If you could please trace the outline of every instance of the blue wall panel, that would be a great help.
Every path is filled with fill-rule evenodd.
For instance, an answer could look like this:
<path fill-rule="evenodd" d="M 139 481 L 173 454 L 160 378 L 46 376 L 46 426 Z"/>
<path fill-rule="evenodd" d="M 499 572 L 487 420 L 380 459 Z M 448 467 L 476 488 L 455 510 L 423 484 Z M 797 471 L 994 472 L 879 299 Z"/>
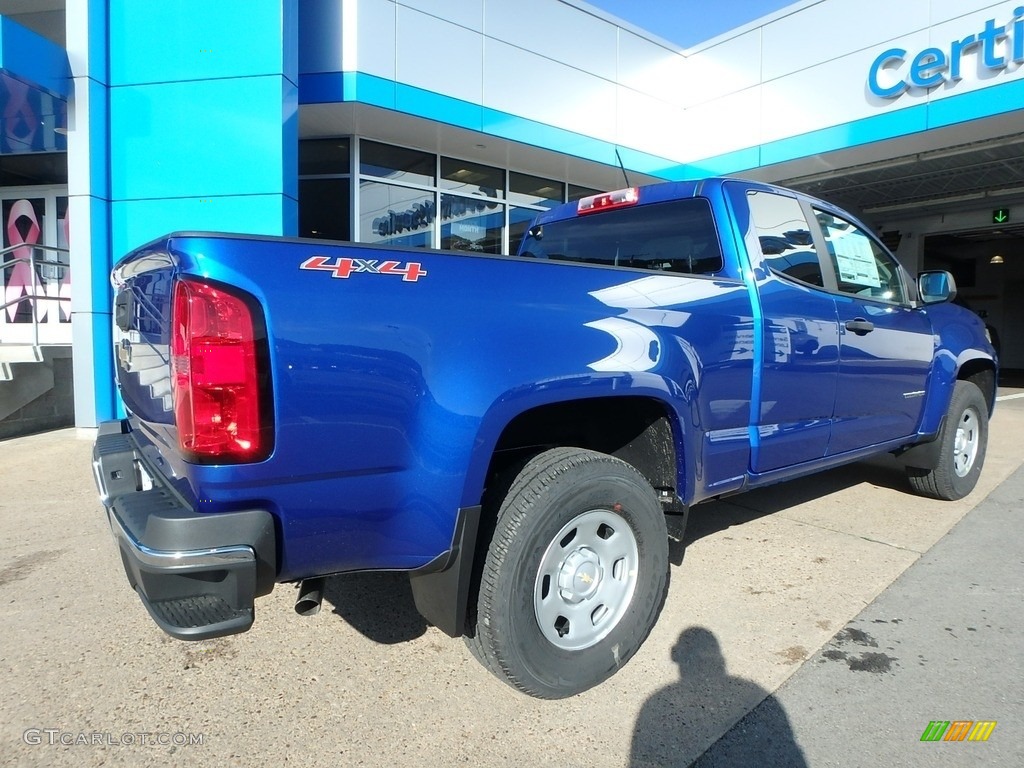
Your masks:
<path fill-rule="evenodd" d="M 1024 109 L 1024 81 L 1018 80 L 928 103 L 928 129 L 939 128 L 958 123 L 1013 111 Z"/>
<path fill-rule="evenodd" d="M 115 259 L 142 242 L 172 230 L 207 229 L 264 234 L 294 234 L 297 230 L 297 121 L 298 0 L 222 0 L 214 3 L 191 0 L 112 0 L 110 7 L 110 155 L 112 215 L 112 251 Z"/>
<path fill-rule="evenodd" d="M 148 198 L 284 192 L 285 176 L 295 176 L 295 165 L 285 168 L 283 113 L 288 90 L 295 90 L 279 75 L 117 87 L 111 90 L 111 118 L 117 138 L 111 148 L 112 196 L 116 200 Z"/>
<path fill-rule="evenodd" d="M 294 0 L 114 0 L 110 0 L 110 77 L 112 86 L 132 84 L 198 80 L 216 78 L 233 78 L 270 74 L 284 74 L 295 80 L 297 76 L 297 59 L 289 71 L 281 72 L 287 47 L 294 53 L 296 44 L 284 45 L 283 38 L 288 34 L 296 34 Z"/>
<path fill-rule="evenodd" d="M 296 200 L 279 195 L 235 196 L 125 201 L 115 202 L 112 207 L 113 241 L 122 245 L 115 254 L 115 260 L 132 249 L 171 232 L 186 230 L 239 232 L 247 234 L 281 235 L 281 222 L 297 217 Z"/>
<path fill-rule="evenodd" d="M 396 85 L 396 106 L 399 111 L 417 115 L 432 114 L 434 119 L 453 125 L 476 131 L 482 131 L 483 109 L 480 105 L 401 83 Z"/>
<path fill-rule="evenodd" d="M 90 306 L 82 308 L 81 333 L 76 334 L 76 347 L 89 344 L 89 366 L 76 360 L 76 380 L 80 374 L 92 405 L 76 402 L 76 420 L 82 426 L 115 416 L 109 318 L 110 308 L 109 266 L 132 248 L 174 230 L 197 229 L 268 234 L 297 233 L 298 44 L 298 0 L 88 0 L 89 49 L 85 70 L 75 73 L 79 87 L 88 89 L 88 167 L 73 168 L 72 195 L 81 211 L 83 200 L 89 202 L 91 264 L 89 285 L 79 290 Z"/>
<path fill-rule="evenodd" d="M 299 70 L 301 74 L 325 72 L 329 73 L 340 72 L 342 68 L 341 43 L 342 35 L 342 3 L 337 0 L 302 0 L 298 22 L 299 26 L 298 37 L 301 41 L 298 53 Z"/>

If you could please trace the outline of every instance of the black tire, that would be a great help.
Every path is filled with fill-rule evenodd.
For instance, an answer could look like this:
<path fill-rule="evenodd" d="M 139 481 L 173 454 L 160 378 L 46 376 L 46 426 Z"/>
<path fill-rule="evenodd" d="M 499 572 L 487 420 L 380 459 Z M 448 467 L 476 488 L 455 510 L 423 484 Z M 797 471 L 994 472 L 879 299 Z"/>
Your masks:
<path fill-rule="evenodd" d="M 982 392 L 974 383 L 966 381 L 956 381 L 946 418 L 939 436 L 939 462 L 934 469 L 907 467 L 907 475 L 910 483 L 915 492 L 920 495 L 945 500 L 955 500 L 963 498 L 975 488 L 983 466 L 986 452 L 988 433 L 988 407 Z"/>
<path fill-rule="evenodd" d="M 581 693 L 611 676 L 635 654 L 652 629 L 664 602 L 668 568 L 668 543 L 665 519 L 654 490 L 635 468 L 609 455 L 573 448 L 556 448 L 533 457 L 519 472 L 501 503 L 480 578 L 475 627 L 467 641 L 472 651 L 499 679 L 532 696 L 551 700 Z"/>

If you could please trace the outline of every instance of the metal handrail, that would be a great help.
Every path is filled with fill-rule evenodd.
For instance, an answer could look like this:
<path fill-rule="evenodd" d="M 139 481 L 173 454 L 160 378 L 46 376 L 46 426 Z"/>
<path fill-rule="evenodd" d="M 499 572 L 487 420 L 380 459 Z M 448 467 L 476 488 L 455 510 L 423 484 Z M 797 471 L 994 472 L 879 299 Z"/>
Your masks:
<path fill-rule="evenodd" d="M 26 247 L 36 249 L 60 253 L 70 253 L 69 249 L 57 246 L 34 243 L 30 244 L 22 243 L 8 246 L 0 250 L 0 257 L 6 254 Z"/>
<path fill-rule="evenodd" d="M 5 269 L 18 263 L 23 262 L 28 262 L 35 265 L 56 266 L 66 268 L 70 268 L 70 264 L 64 262 L 54 261 L 46 259 L 34 259 L 34 257 L 21 257 L 12 259 L 0 263 L 0 269 Z"/>
<path fill-rule="evenodd" d="M 39 322 L 36 304 L 40 301 L 71 301 L 67 297 L 38 295 L 38 278 L 36 269 L 37 265 L 52 266 L 69 269 L 71 264 L 45 259 L 37 259 L 35 255 L 35 249 L 56 253 L 69 254 L 69 249 L 56 246 L 41 244 L 23 244 L 13 245 L 0 249 L 0 257 L 27 247 L 32 249 L 30 256 L 4 260 L 0 265 L 0 269 L 4 270 L 19 263 L 26 262 L 30 264 L 31 282 L 31 292 L 0 305 L 0 313 L 8 307 L 27 300 L 31 302 L 33 346 L 39 347 Z"/>

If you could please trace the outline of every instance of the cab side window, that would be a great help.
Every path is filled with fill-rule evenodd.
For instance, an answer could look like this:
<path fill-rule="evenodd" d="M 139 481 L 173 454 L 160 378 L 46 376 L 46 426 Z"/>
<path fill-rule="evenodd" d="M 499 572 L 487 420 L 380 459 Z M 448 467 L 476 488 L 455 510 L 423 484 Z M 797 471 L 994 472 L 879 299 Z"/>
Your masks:
<path fill-rule="evenodd" d="M 889 303 L 901 304 L 907 300 L 897 261 L 868 234 L 855 225 L 833 214 L 815 209 L 815 214 L 822 231 L 829 255 L 829 260 L 835 273 L 838 288 L 840 292 Z"/>
<path fill-rule="evenodd" d="M 753 227 L 766 265 L 775 273 L 815 287 L 822 287 L 824 283 L 821 267 L 811 231 L 799 202 L 794 198 L 763 191 L 748 191 L 747 196 Z"/>

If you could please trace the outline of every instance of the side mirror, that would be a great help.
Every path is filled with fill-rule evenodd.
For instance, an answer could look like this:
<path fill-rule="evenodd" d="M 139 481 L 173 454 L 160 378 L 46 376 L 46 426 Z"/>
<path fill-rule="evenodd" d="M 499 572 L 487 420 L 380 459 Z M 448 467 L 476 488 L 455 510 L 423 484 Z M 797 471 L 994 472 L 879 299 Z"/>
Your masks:
<path fill-rule="evenodd" d="M 956 297 L 957 289 L 955 280 L 950 272 L 942 270 L 921 272 L 917 279 L 918 294 L 923 304 L 935 304 L 950 301 Z"/>

